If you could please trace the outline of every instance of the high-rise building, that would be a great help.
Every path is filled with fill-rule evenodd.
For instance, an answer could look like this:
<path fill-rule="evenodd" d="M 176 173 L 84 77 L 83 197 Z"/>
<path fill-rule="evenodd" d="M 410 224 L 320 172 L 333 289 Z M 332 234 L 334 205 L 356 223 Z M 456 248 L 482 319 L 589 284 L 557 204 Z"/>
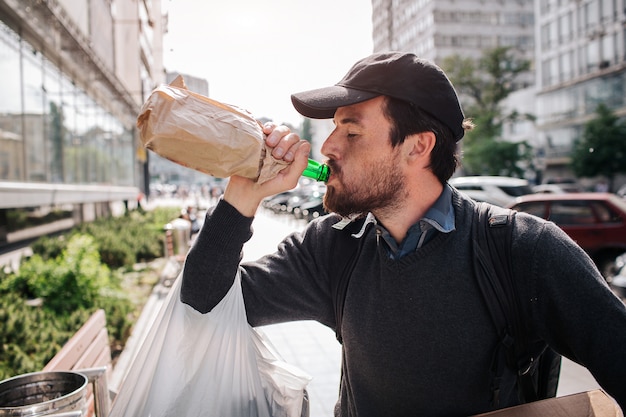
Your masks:
<path fill-rule="evenodd" d="M 535 115 L 537 119 L 532 127 L 527 123 L 505 126 L 503 134 L 510 140 L 525 140 L 536 148 L 539 181 L 556 181 L 575 177 L 570 168 L 572 145 L 581 136 L 585 123 L 592 118 L 598 103 L 604 103 L 619 116 L 626 116 L 626 0 L 509 0 L 372 0 L 373 18 L 373 41 L 375 51 L 394 50 L 409 51 L 440 64 L 444 57 L 454 54 L 479 57 L 483 50 L 499 46 L 511 47 L 533 63 L 534 73 L 521 82 L 530 86 L 527 90 L 512 94 L 505 104 L 508 108 Z M 622 178 L 617 181 L 618 185 L 624 182 Z"/>
<path fill-rule="evenodd" d="M 372 0 L 373 32 L 373 44 L 375 52 L 390 50 L 410 51 L 421 57 L 440 64 L 442 59 L 450 55 L 457 54 L 462 56 L 479 57 L 484 50 L 500 46 L 506 46 L 514 48 L 530 59 L 534 52 L 534 0 Z"/>
<path fill-rule="evenodd" d="M 0 246 L 12 240 L 16 209 L 31 216 L 40 216 L 57 211 L 69 212 L 69 220 L 80 222 L 110 213 L 121 205 L 136 205 L 140 193 L 147 190 L 147 156 L 138 139 L 135 124 L 140 107 L 149 92 L 164 79 L 162 44 L 165 20 L 162 14 L 160 0 L 142 1 L 114 0 L 0 0 L 0 151 Z"/>
<path fill-rule="evenodd" d="M 624 0 L 597 0 L 575 1 L 536 0 L 536 31 L 538 40 L 536 44 L 537 120 L 538 138 L 541 144 L 540 152 L 545 158 L 546 179 L 569 178 L 573 176 L 569 167 L 573 142 L 581 136 L 585 124 L 593 117 L 598 104 L 603 103 L 620 116 L 626 116 L 626 4 Z"/>
<path fill-rule="evenodd" d="M 373 20 L 373 43 L 375 51 L 397 50 L 410 52 L 441 65 L 446 57 L 456 55 L 466 58 L 480 58 L 486 50 L 498 47 L 509 47 L 519 58 L 534 61 L 535 45 L 534 4 L 532 0 L 372 0 Z M 502 104 L 504 108 L 517 110 L 519 114 L 534 113 L 534 72 L 528 72 L 517 79 L 518 91 Z M 507 140 L 534 143 L 534 127 L 528 122 L 505 124 L 503 134 Z M 462 104 L 466 99 L 460 96 Z M 475 119 L 475 114 L 467 116 Z"/>

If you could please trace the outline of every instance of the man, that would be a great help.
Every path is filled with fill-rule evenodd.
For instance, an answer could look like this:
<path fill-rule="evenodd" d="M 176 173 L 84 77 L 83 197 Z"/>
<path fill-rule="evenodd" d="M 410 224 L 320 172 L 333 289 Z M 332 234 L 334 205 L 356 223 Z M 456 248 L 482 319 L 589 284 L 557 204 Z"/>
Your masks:
<path fill-rule="evenodd" d="M 287 236 L 276 252 L 255 262 L 239 264 L 243 244 L 251 237 L 251 222 L 262 199 L 294 187 L 306 165 L 310 146 L 285 127 L 265 126 L 266 141 L 275 157 L 292 163 L 275 178 L 261 185 L 241 177 L 231 177 L 222 200 L 208 216 L 186 262 L 180 299 L 203 313 L 210 311 L 228 291 L 239 267 L 249 323 L 254 326 L 297 320 L 314 320 L 336 329 L 332 284 L 340 277 L 335 244 L 347 219 L 368 217 L 354 237 L 362 242 L 346 294 L 342 320 L 343 352 L 341 387 L 335 411 L 336 416 L 379 416 L 432 415 L 465 416 L 517 404 L 514 373 L 508 371 L 500 385 L 500 400 L 497 406 L 492 402 L 490 365 L 498 337 L 472 272 L 471 225 L 476 204 L 447 184 L 457 165 L 456 144 L 472 124 L 465 120 L 453 87 L 439 68 L 408 53 L 375 54 L 358 62 L 336 86 L 292 95 L 294 106 L 302 115 L 313 118 L 333 118 L 336 128 L 321 147 L 331 171 L 324 202 L 331 215 L 312 221 L 303 232 Z M 511 258 L 518 292 L 533 337 L 547 341 L 556 351 L 588 367 L 605 390 L 626 408 L 626 307 L 613 295 L 588 256 L 554 224 L 520 213 L 516 216 Z"/>

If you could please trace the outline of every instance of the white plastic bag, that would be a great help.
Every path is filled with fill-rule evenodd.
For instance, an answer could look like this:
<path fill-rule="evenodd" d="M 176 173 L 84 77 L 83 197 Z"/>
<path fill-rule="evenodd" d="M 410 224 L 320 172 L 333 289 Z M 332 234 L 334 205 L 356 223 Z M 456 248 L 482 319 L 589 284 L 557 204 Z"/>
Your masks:
<path fill-rule="evenodd" d="M 209 313 L 201 314 L 180 301 L 180 277 L 176 280 L 160 313 L 142 345 L 117 394 L 109 417 L 158 417 L 163 416 L 250 417 L 300 417 L 303 403 L 304 390 L 310 379 L 308 375 L 283 361 L 268 341 L 247 323 L 239 273 L 226 297 Z"/>

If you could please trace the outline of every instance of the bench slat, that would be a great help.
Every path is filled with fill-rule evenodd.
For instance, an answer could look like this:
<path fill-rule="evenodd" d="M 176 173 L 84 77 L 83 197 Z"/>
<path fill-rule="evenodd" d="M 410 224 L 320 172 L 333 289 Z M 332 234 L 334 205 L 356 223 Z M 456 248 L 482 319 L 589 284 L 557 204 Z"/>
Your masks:
<path fill-rule="evenodd" d="M 72 367 L 72 369 L 81 369 L 107 365 L 110 360 L 110 350 L 107 329 L 103 327 L 93 340 L 90 345 L 87 346 L 85 350 Z M 104 357 L 103 353 L 108 353 L 108 361 L 98 363 L 98 359 Z"/>
<path fill-rule="evenodd" d="M 44 367 L 43 371 L 64 370 L 72 370 L 90 348 L 94 340 L 98 340 L 97 338 L 103 328 L 106 332 L 106 319 L 104 310 L 99 309 L 87 321 L 70 339 L 63 347 Z M 108 346 L 108 336 L 105 344 Z"/>
<path fill-rule="evenodd" d="M 108 332 L 106 326 L 106 319 L 104 310 L 100 309 L 93 313 L 91 317 L 85 323 L 68 341 L 56 355 L 49 361 L 43 369 L 43 371 L 50 371 L 77 370 L 102 367 L 107 366 L 106 375 L 102 377 L 107 379 L 110 372 L 111 358 L 111 352 L 109 344 Z M 87 412 L 86 416 L 93 417 L 95 413 L 95 404 L 92 384 L 89 384 L 86 399 Z"/>

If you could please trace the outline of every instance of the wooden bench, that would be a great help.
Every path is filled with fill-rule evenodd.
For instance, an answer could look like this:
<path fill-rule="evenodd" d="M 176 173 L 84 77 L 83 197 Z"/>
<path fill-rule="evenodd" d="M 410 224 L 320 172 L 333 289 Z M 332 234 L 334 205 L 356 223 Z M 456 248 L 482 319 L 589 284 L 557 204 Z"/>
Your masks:
<path fill-rule="evenodd" d="M 42 371 L 75 371 L 84 374 L 90 381 L 87 399 L 88 409 L 86 416 L 107 417 L 110 407 L 110 394 L 108 388 L 107 380 L 110 376 L 112 365 L 112 361 L 108 333 L 106 326 L 106 319 L 104 309 L 96 311 L 68 341 L 62 348 L 44 367 Z"/>

